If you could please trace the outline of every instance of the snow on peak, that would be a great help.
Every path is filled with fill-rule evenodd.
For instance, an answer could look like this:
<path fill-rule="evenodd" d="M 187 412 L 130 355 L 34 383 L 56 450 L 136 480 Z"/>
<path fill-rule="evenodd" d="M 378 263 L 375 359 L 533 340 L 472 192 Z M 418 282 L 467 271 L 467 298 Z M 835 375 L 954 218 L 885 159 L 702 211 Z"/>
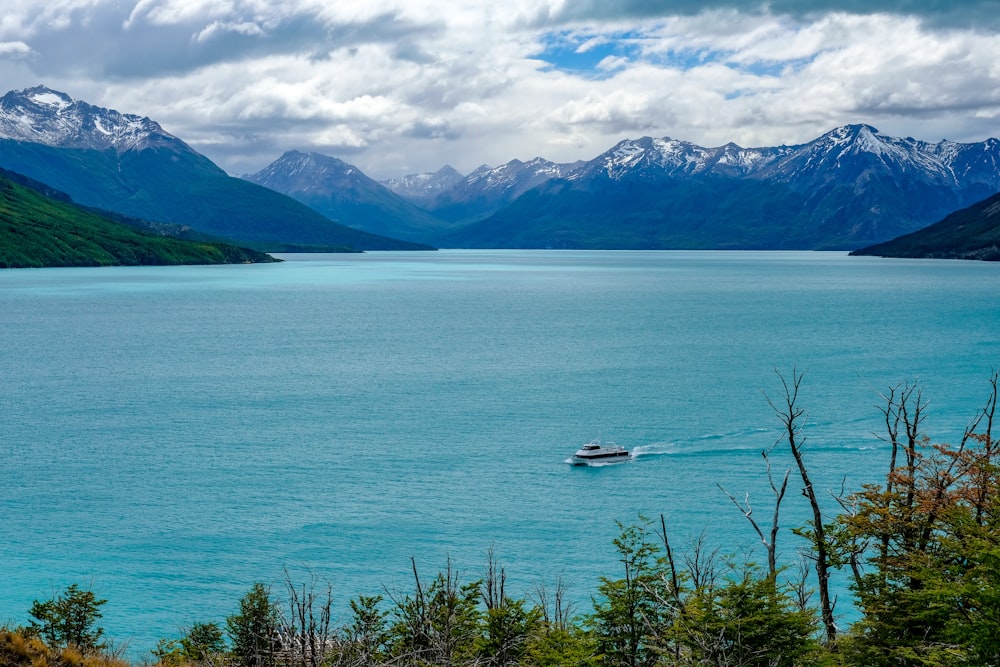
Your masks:
<path fill-rule="evenodd" d="M 641 146 L 629 140 L 613 150 L 613 154 L 616 158 L 627 161 L 643 153 L 646 150 Z"/>
<path fill-rule="evenodd" d="M 859 129 L 854 140 L 854 145 L 858 151 L 872 153 L 878 155 L 892 152 L 890 148 L 881 138 L 877 136 L 878 131 L 866 125 L 862 125 Z"/>
<path fill-rule="evenodd" d="M 91 105 L 43 86 L 17 91 L 10 91 L 0 99 L 0 138 L 4 138 L 62 148 L 81 148 L 99 150 L 114 149 L 120 153 L 131 150 L 141 150 L 148 147 L 168 145 L 190 151 L 186 144 L 166 132 L 155 122 L 149 119 Z"/>
<path fill-rule="evenodd" d="M 65 94 L 41 86 L 39 87 L 27 90 L 25 96 L 39 106 L 47 107 L 51 107 L 61 111 L 73 103 L 73 99 Z"/>

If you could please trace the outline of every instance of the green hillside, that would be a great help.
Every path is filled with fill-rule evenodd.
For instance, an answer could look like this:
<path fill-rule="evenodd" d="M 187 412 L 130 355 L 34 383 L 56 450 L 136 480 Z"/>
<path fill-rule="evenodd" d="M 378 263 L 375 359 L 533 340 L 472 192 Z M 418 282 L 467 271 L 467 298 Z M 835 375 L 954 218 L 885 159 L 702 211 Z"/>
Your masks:
<path fill-rule="evenodd" d="M 30 267 L 209 264 L 264 262 L 276 260 L 264 253 L 219 243 L 188 241 L 145 233 L 75 205 L 63 199 L 57 199 L 0 175 L 0 268 Z"/>
<path fill-rule="evenodd" d="M 978 203 L 949 215 L 942 220 L 923 229 L 887 242 L 854 251 L 851 255 L 871 255 L 887 257 L 966 259 L 1000 261 L 1000 192 Z"/>

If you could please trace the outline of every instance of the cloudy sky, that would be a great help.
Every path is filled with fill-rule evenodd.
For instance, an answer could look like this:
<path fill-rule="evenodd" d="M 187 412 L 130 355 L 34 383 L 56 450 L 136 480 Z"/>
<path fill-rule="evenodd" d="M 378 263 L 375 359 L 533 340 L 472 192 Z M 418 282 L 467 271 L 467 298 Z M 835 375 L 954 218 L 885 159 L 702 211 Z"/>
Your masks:
<path fill-rule="evenodd" d="M 593 158 L 625 137 L 667 136 L 713 147 L 732 141 L 745 147 L 802 143 L 842 124 L 867 122 L 887 134 L 929 140 L 979 141 L 1000 134 L 1000 0 L 774 0 L 759 5 L 747 0 L 0 0 L 0 75 L 7 91 L 43 84 L 97 105 L 150 117 L 234 174 L 258 171 L 288 149 L 313 150 L 345 159 L 377 179 L 432 170 L 449 163 L 464 173 L 480 165 L 539 156 L 562 162 Z"/>

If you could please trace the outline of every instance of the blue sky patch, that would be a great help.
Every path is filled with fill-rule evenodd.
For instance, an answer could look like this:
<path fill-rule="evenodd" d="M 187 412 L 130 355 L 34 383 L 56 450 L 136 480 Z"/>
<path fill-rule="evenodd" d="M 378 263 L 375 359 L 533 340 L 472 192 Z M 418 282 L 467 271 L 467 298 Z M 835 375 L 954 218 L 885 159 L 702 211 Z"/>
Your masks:
<path fill-rule="evenodd" d="M 624 58 L 629 61 L 637 60 L 641 50 L 638 42 L 641 38 L 638 32 L 632 32 L 596 35 L 566 31 L 546 34 L 542 39 L 544 48 L 536 57 L 548 63 L 547 69 L 553 69 L 595 78 L 610 76 L 610 72 L 599 69 L 598 65 L 608 57 Z"/>
<path fill-rule="evenodd" d="M 712 63 L 726 62 L 729 52 L 702 48 L 682 49 L 657 52 L 644 49 L 644 42 L 651 39 L 638 31 L 611 33 L 585 33 L 570 31 L 548 33 L 542 37 L 543 50 L 535 56 L 549 65 L 544 69 L 561 71 L 589 78 L 598 79 L 610 77 L 618 67 L 607 70 L 598 67 L 607 58 L 622 59 L 629 63 L 644 61 L 654 65 L 686 71 Z"/>

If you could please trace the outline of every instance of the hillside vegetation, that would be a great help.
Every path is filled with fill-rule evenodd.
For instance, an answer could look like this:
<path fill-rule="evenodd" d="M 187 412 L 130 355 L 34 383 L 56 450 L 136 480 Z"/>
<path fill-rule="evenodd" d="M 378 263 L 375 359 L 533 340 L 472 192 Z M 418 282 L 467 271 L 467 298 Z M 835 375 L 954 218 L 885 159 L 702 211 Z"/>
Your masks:
<path fill-rule="evenodd" d="M 887 257 L 966 259 L 1000 261 L 1000 192 L 980 202 L 951 214 L 933 225 L 890 241 L 854 251 L 851 255 L 873 255 Z"/>
<path fill-rule="evenodd" d="M 73 204 L 64 197 L 58 199 L 0 174 L 0 268 L 87 266 L 210 264 L 263 262 L 277 261 L 265 253 L 220 243 L 187 241 L 143 232 Z"/>

